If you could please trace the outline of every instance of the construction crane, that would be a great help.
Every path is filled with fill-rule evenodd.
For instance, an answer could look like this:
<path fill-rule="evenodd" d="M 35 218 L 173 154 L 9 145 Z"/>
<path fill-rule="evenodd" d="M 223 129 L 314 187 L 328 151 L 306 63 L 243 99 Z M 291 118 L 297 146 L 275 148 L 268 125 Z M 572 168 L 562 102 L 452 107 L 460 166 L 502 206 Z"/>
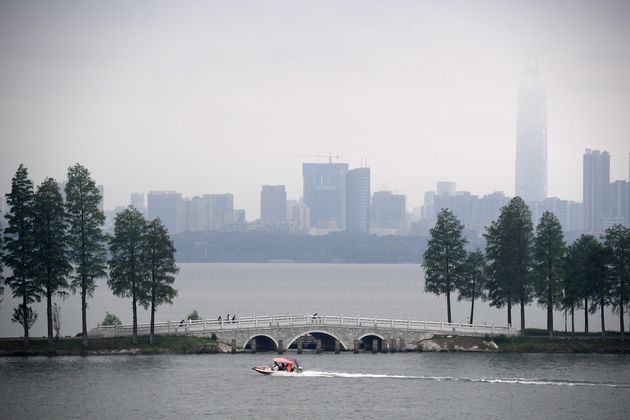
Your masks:
<path fill-rule="evenodd" d="M 329 155 L 324 155 L 304 154 L 299 154 L 295 156 L 299 156 L 306 157 L 327 158 L 330 164 L 331 163 L 332 163 L 333 158 L 338 160 L 341 157 L 337 155 L 332 155 L 332 153 L 327 154 Z"/>

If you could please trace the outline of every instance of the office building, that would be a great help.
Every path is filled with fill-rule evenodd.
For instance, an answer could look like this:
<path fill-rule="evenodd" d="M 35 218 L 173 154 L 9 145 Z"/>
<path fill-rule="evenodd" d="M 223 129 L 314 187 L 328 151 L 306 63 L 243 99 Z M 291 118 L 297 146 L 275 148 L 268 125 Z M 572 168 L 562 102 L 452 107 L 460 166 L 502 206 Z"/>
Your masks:
<path fill-rule="evenodd" d="M 261 192 L 261 224 L 275 226 L 285 223 L 287 219 L 287 204 L 285 186 L 283 185 L 263 185 Z"/>
<path fill-rule="evenodd" d="M 547 132 L 546 99 L 545 89 L 540 77 L 538 68 L 534 58 L 530 57 L 529 62 L 524 71 L 522 83 L 519 88 L 517 99 L 517 113 L 515 193 L 527 202 L 541 202 L 547 197 Z"/>
<path fill-rule="evenodd" d="M 325 164 L 315 163 L 303 163 L 303 191 L 304 203 L 310 210 L 310 226 L 313 228 L 331 230 L 344 230 L 346 219 L 346 173 L 348 170 L 348 164 L 342 163 L 329 163 Z"/>
<path fill-rule="evenodd" d="M 377 230 L 389 229 L 395 231 L 395 233 L 404 233 L 406 229 L 406 195 L 394 194 L 390 191 L 380 191 L 374 193 L 372 199 L 372 207 L 371 211 L 372 215 L 373 228 Z"/>
<path fill-rule="evenodd" d="M 181 194 L 174 191 L 152 191 L 148 193 L 147 200 L 147 212 L 149 221 L 159 217 L 162 223 L 171 234 L 176 233 L 183 230 L 181 212 L 182 214 L 182 198 Z"/>
<path fill-rule="evenodd" d="M 604 221 L 608 208 L 608 192 L 610 180 L 610 157 L 607 151 L 603 151 L 586 149 L 583 158 L 583 214 L 584 220 L 583 227 L 586 232 L 601 233 L 604 231 Z"/>
<path fill-rule="evenodd" d="M 366 167 L 349 170 L 346 175 L 346 188 L 347 192 L 346 199 L 346 231 L 359 232 L 369 233 L 370 225 L 370 169 Z"/>
<path fill-rule="evenodd" d="M 144 193 L 138 192 L 134 192 L 136 193 L 131 193 L 130 200 L 130 205 L 134 207 L 143 213 L 143 214 L 146 213 L 145 202 L 145 198 Z"/>

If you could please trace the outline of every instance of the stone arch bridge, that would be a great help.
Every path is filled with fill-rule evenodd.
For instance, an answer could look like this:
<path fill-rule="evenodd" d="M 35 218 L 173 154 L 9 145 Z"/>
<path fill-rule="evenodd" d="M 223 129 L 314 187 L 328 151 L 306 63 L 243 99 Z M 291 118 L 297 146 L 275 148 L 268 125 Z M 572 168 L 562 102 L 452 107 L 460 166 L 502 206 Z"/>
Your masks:
<path fill-rule="evenodd" d="M 216 336 L 219 341 L 230 344 L 233 352 L 247 350 L 254 352 L 262 350 L 282 352 L 287 349 L 295 347 L 299 353 L 306 347 L 315 347 L 316 351 L 327 350 L 341 351 L 346 350 L 396 351 L 403 350 L 408 346 L 415 346 L 418 341 L 430 338 L 436 334 L 475 336 L 518 335 L 517 331 L 510 327 L 411 320 L 334 316 L 302 315 L 278 315 L 274 316 L 243 317 L 233 320 L 192 320 L 179 322 L 173 321 L 159 322 L 155 324 L 155 334 L 164 335 L 175 335 Z M 132 324 L 116 326 L 98 326 L 90 331 L 90 335 L 109 337 L 132 335 Z M 138 335 L 149 334 L 149 324 L 138 324 Z"/>

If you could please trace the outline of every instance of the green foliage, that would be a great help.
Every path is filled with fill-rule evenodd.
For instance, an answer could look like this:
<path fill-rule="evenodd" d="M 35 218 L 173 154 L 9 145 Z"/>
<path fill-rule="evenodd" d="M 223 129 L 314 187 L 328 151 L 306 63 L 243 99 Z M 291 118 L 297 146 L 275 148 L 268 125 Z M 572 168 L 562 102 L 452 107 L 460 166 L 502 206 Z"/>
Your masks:
<path fill-rule="evenodd" d="M 197 311 L 198 310 L 194 310 L 189 314 L 188 314 L 186 319 L 191 320 L 200 320 L 201 318 Z"/>
<path fill-rule="evenodd" d="M 65 187 L 66 199 L 66 212 L 69 228 L 69 245 L 70 259 L 74 266 L 75 272 L 70 286 L 73 292 L 80 290 L 82 301 L 82 330 L 84 347 L 88 345 L 86 313 L 87 305 L 86 298 L 92 296 L 95 288 L 95 279 L 106 276 L 106 238 L 102 230 L 105 219 L 104 213 L 99 210 L 99 203 L 102 198 L 98 189 L 88 170 L 78 163 L 68 169 L 68 179 Z"/>
<path fill-rule="evenodd" d="M 562 283 L 564 272 L 564 262 L 565 246 L 562 228 L 559 221 L 555 215 L 549 211 L 545 211 L 542 216 L 540 221 L 536 228 L 536 235 L 534 243 L 534 293 L 537 298 L 539 305 L 547 308 L 547 325 L 549 334 L 553 334 L 553 308 L 559 305 L 562 298 Z"/>
<path fill-rule="evenodd" d="M 511 322 L 510 306 L 517 302 L 521 304 L 521 329 L 525 330 L 524 306 L 532 300 L 532 280 L 531 275 L 533 252 L 533 228 L 530 210 L 520 197 L 513 197 L 507 205 L 502 208 L 498 219 L 492 222 L 484 235 L 486 242 L 486 257 L 488 261 L 489 279 L 489 286 L 488 293 L 491 306 L 501 307 L 507 304 L 509 321 Z"/>
<path fill-rule="evenodd" d="M 474 319 L 474 304 L 476 299 L 486 300 L 487 298 L 485 291 L 487 284 L 487 271 L 485 257 L 481 251 L 478 249 L 475 251 L 467 254 L 463 267 L 463 274 L 459 279 L 457 285 L 457 289 L 459 293 L 458 297 L 458 301 L 465 300 L 471 301 L 471 311 L 469 319 L 469 323 L 473 323 Z"/>
<path fill-rule="evenodd" d="M 604 239 L 605 246 L 608 250 L 610 258 L 609 262 L 611 281 L 611 293 L 610 298 L 613 309 L 620 314 L 620 325 L 621 337 L 623 340 L 624 330 L 624 310 L 630 301 L 630 285 L 628 284 L 630 280 L 630 228 L 624 226 L 620 224 L 616 224 L 606 229 Z"/>
<path fill-rule="evenodd" d="M 106 311 L 106 315 L 101 323 L 102 326 L 115 326 L 122 325 L 122 323 L 118 317 L 114 314 L 110 313 Z"/>
<path fill-rule="evenodd" d="M 143 251 L 142 249 L 144 261 L 147 265 L 149 279 L 147 298 L 143 302 L 145 308 L 150 307 L 153 313 L 156 306 L 166 303 L 171 304 L 173 298 L 177 295 L 177 291 L 172 286 L 175 280 L 174 276 L 179 270 L 175 263 L 175 247 L 169 236 L 168 232 L 159 219 L 155 219 L 148 224 Z"/>
<path fill-rule="evenodd" d="M 133 332 L 134 342 L 137 342 L 137 305 L 147 301 L 148 297 L 148 266 L 143 256 L 147 232 L 147 225 L 143 215 L 131 205 L 117 215 L 115 221 L 114 235 L 110 241 L 110 250 L 111 256 L 109 263 L 110 274 L 107 283 L 115 296 L 132 299 L 133 323 Z"/>
<path fill-rule="evenodd" d="M 16 309 L 15 307 L 12 317 L 12 322 L 18 323 L 27 329 L 30 329 L 34 324 L 38 318 L 37 314 L 31 307 L 23 305 L 21 302 Z M 27 320 L 27 322 L 24 321 Z"/>
<path fill-rule="evenodd" d="M 450 293 L 454 291 L 462 276 L 466 253 L 465 248 L 466 240 L 463 236 L 463 225 L 449 209 L 442 209 L 438 214 L 436 224 L 430 231 L 430 238 L 424 255 L 422 264 L 425 274 L 425 290 L 438 295 L 447 294 L 447 321 L 451 323 Z"/>
<path fill-rule="evenodd" d="M 34 242 L 33 265 L 34 275 L 46 298 L 47 304 L 47 325 L 49 344 L 53 343 L 53 323 L 52 298 L 53 294 L 65 295 L 65 290 L 69 285 L 67 280 L 72 268 L 70 264 L 67 249 L 67 227 L 65 216 L 63 199 L 59 191 L 58 184 L 51 178 L 47 178 L 38 188 L 34 200 Z"/>
<path fill-rule="evenodd" d="M 155 315 L 157 306 L 166 303 L 171 304 L 173 299 L 177 294 L 177 290 L 172 287 L 175 279 L 174 275 L 179 271 L 175 263 L 175 248 L 170 238 L 167 230 L 162 224 L 160 220 L 156 218 L 147 225 L 146 238 L 143 249 L 143 258 L 147 266 L 148 273 L 147 298 L 141 302 L 145 308 L 150 307 L 151 314 L 150 321 L 150 341 L 153 342 Z"/>
<path fill-rule="evenodd" d="M 467 254 L 467 256 L 463 266 L 463 274 L 460 278 L 457 287 L 459 294 L 458 301 L 465 300 L 480 299 L 485 300 L 487 296 L 485 293 L 487 278 L 487 272 L 484 254 L 478 249 L 475 251 Z"/>
<path fill-rule="evenodd" d="M 32 183 L 28 176 L 28 170 L 21 164 L 12 180 L 11 192 L 5 195 L 9 210 L 5 216 L 9 225 L 4 229 L 4 249 L 3 260 L 5 265 L 11 270 L 11 274 L 5 279 L 5 283 L 11 288 L 13 297 L 23 299 L 19 307 L 22 311 L 20 324 L 24 327 L 24 344 L 28 347 L 30 323 L 23 320 L 30 320 L 29 304 L 40 300 L 41 289 L 34 277 L 33 264 L 33 253 L 35 246 L 33 231 L 34 216 L 33 209 L 34 196 Z"/>

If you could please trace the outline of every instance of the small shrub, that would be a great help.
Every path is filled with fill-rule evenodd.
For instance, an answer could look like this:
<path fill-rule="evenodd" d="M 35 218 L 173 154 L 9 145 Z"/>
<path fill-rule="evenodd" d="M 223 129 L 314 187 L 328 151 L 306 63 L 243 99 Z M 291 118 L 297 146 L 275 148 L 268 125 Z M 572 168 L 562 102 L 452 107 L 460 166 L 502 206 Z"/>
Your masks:
<path fill-rule="evenodd" d="M 188 320 L 200 320 L 201 318 L 197 311 L 198 310 L 193 310 L 187 317 Z"/>
<path fill-rule="evenodd" d="M 122 323 L 118 317 L 114 314 L 110 313 L 106 311 L 106 315 L 103 320 L 101 324 L 103 326 L 115 326 L 122 325 Z"/>

